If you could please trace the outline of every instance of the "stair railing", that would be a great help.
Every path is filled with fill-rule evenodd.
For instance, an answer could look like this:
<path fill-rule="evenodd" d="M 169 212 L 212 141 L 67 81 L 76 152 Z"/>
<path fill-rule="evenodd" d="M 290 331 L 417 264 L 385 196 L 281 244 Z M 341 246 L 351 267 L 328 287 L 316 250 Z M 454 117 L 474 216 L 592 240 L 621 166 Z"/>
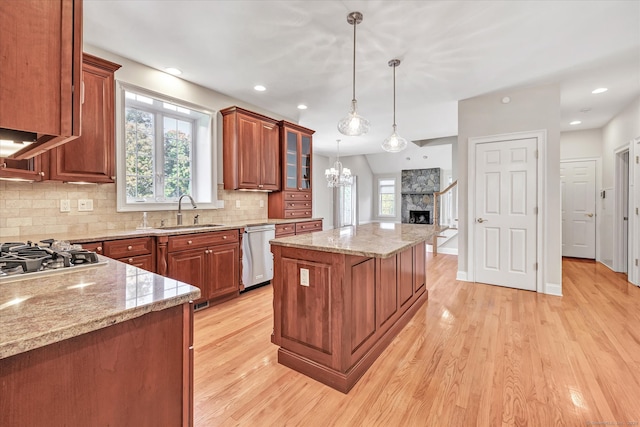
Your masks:
<path fill-rule="evenodd" d="M 445 226 L 448 228 L 457 228 L 457 211 L 458 207 L 457 188 L 458 181 L 456 180 L 442 191 L 434 192 L 433 198 L 434 202 L 434 213 L 433 224 L 436 226 Z M 433 238 L 433 256 L 437 256 L 437 247 L 438 245 L 437 238 L 442 237 L 436 234 Z"/>

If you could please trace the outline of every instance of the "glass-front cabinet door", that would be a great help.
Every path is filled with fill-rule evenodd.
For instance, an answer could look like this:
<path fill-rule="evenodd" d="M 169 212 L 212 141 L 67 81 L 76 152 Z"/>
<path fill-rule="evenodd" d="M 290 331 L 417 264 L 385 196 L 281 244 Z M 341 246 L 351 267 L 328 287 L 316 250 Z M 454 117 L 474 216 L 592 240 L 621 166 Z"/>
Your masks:
<path fill-rule="evenodd" d="M 294 130 L 286 129 L 285 134 L 285 145 L 286 149 L 285 154 L 285 190 L 311 191 L 311 175 L 312 171 L 311 167 L 312 151 L 312 136 Z"/>
<path fill-rule="evenodd" d="M 287 129 L 285 142 L 286 146 L 285 160 L 286 162 L 285 168 L 286 172 L 285 183 L 286 190 L 298 190 L 298 159 L 299 155 L 298 144 L 298 133 L 288 130 Z"/>

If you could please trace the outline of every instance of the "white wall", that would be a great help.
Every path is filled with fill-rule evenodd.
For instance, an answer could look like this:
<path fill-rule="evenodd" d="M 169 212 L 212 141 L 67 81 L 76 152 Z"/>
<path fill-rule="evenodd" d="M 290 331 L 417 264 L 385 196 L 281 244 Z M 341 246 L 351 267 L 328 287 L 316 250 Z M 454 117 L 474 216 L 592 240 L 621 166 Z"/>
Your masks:
<path fill-rule="evenodd" d="M 344 167 L 349 168 L 353 175 L 357 176 L 358 218 L 359 216 L 359 223 L 367 223 L 372 221 L 373 217 L 373 206 L 374 184 L 373 174 L 365 155 L 357 155 L 353 156 L 341 157 L 340 159 Z M 335 162 L 335 158 L 330 158 L 331 163 Z"/>
<path fill-rule="evenodd" d="M 601 158 L 603 150 L 603 138 L 602 129 L 590 129 L 588 130 L 582 130 L 562 132 L 560 135 L 560 159 L 565 160 L 592 158 Z"/>
<path fill-rule="evenodd" d="M 327 185 L 324 173 L 326 169 L 330 168 L 335 159 L 330 160 L 328 157 L 314 153 L 312 158 L 313 182 L 312 192 L 313 208 L 313 218 L 323 218 L 323 230 L 333 229 L 333 203 L 332 190 Z"/>
<path fill-rule="evenodd" d="M 458 136 L 459 219 L 459 236 L 458 277 L 462 279 L 468 276 L 468 264 L 469 236 L 467 221 L 474 213 L 469 211 L 467 202 L 470 180 L 474 179 L 468 175 L 468 141 L 470 137 L 478 137 L 524 131 L 546 130 L 547 143 L 546 162 L 544 166 L 546 183 L 545 188 L 539 189 L 544 196 L 545 205 L 542 211 L 544 227 L 542 244 L 545 252 L 545 258 L 539 261 L 545 292 L 561 293 L 561 213 L 559 165 L 560 161 L 560 91 L 557 85 L 542 86 L 500 92 L 459 101 Z M 507 95 L 512 100 L 507 104 L 502 104 L 501 99 Z"/>

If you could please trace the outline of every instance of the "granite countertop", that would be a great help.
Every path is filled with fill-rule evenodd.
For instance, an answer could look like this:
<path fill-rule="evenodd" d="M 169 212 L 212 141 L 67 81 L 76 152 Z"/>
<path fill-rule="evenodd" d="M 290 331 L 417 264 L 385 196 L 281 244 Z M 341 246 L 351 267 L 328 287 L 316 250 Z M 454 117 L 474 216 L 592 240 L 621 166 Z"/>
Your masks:
<path fill-rule="evenodd" d="M 427 241 L 447 228 L 430 225 L 404 224 L 394 223 L 371 223 L 356 226 L 352 226 L 294 236 L 278 238 L 269 241 L 273 245 L 345 254 L 383 258 L 391 256 L 418 243 Z"/>
<path fill-rule="evenodd" d="M 197 299 L 200 295 L 200 289 L 184 283 L 145 271 L 136 267 L 100 256 L 99 263 L 54 271 L 0 278 L 0 359 L 4 358 L 138 317 L 152 311 L 158 311 Z"/>
<path fill-rule="evenodd" d="M 27 241 L 38 242 L 43 239 L 65 240 L 72 243 L 91 242 L 95 242 L 130 238 L 154 236 L 168 236 L 211 232 L 237 229 L 253 225 L 294 223 L 321 220 L 323 218 L 305 218 L 303 219 L 260 219 L 231 222 L 227 222 L 224 224 L 200 224 L 200 226 L 167 226 L 164 228 L 152 228 L 129 230 L 122 230 L 102 231 L 94 233 L 71 234 L 67 233 L 58 235 L 58 234 L 32 236 L 26 235 L 11 240 L 25 242 Z"/>

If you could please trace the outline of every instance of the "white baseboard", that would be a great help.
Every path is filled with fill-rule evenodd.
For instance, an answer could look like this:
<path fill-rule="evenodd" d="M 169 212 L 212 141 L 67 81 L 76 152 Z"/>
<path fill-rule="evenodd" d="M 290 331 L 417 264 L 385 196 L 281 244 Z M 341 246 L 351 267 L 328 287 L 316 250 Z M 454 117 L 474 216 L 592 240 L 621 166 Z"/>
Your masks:
<path fill-rule="evenodd" d="M 467 277 L 467 272 L 465 271 L 458 271 L 456 276 L 456 280 L 461 281 L 468 281 Z"/>
<path fill-rule="evenodd" d="M 439 254 L 458 255 L 458 249 L 456 248 L 438 248 L 438 252 Z M 433 252 L 433 245 L 428 244 L 427 247 L 427 252 Z"/>
<path fill-rule="evenodd" d="M 545 294 L 557 296 L 562 296 L 562 284 L 546 283 L 545 286 Z"/>

